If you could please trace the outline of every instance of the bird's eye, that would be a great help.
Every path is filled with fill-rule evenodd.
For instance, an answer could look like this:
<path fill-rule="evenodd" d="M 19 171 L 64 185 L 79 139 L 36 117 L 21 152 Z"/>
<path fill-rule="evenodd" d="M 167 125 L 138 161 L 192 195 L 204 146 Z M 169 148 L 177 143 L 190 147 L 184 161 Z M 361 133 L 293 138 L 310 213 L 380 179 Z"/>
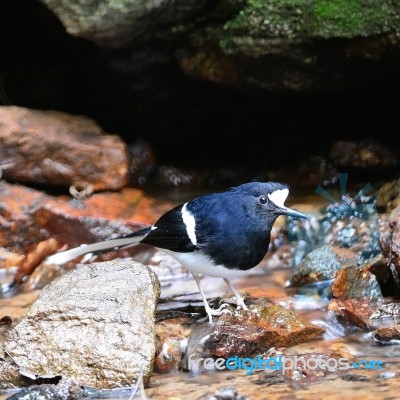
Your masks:
<path fill-rule="evenodd" d="M 265 196 L 260 196 L 258 200 L 260 204 L 264 205 L 265 204 L 269 201 L 268 200 Z"/>

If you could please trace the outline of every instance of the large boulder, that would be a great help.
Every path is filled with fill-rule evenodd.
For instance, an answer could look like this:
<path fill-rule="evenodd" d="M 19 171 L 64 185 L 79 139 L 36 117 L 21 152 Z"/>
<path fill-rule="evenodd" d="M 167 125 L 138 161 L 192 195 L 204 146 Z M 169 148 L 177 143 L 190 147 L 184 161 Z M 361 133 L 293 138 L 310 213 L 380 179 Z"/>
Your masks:
<path fill-rule="evenodd" d="M 72 379 L 82 385 L 103 388 L 133 386 L 141 374 L 146 385 L 152 372 L 156 348 L 155 323 L 155 311 L 160 292 L 160 286 L 157 276 L 151 269 L 137 262 L 114 260 L 115 261 L 84 265 L 60 277 L 44 288 L 24 319 L 10 332 L 9 338 L 4 347 L 4 352 L 7 356 L 0 367 L 0 381 L 3 382 L 2 374 L 7 377 L 8 385 L 12 384 L 9 376 L 14 376 L 17 384 L 21 384 L 18 375 L 9 373 L 17 366 L 20 375 L 35 379 L 41 377 L 61 377 L 67 379 Z"/>

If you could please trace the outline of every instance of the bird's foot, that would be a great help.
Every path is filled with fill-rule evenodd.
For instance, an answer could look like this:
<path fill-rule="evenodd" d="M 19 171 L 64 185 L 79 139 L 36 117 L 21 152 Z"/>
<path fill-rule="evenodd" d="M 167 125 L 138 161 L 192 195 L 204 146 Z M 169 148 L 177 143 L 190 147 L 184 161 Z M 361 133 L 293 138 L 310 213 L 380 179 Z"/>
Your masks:
<path fill-rule="evenodd" d="M 242 297 L 238 298 L 236 298 L 236 304 L 237 306 L 242 308 L 242 309 L 247 311 L 249 310 L 247 306 L 246 306 Z"/>
<path fill-rule="evenodd" d="M 233 293 L 235 297 L 235 302 L 233 303 L 240 307 L 244 310 L 248 310 L 247 306 L 246 306 L 242 297 L 239 292 L 235 289 L 231 283 L 228 278 L 224 278 L 224 280 L 229 287 Z"/>
<path fill-rule="evenodd" d="M 240 307 L 244 310 L 248 311 L 249 310 L 247 306 L 246 306 L 242 297 L 239 298 L 235 297 L 234 299 L 228 298 L 221 299 L 226 303 L 231 304 L 237 305 L 236 306 Z"/>
<path fill-rule="evenodd" d="M 213 309 L 210 307 L 209 307 L 207 303 L 207 307 L 205 304 L 205 310 L 208 316 L 209 322 L 209 323 L 213 323 L 213 321 L 212 317 L 215 316 L 219 316 L 225 313 L 229 312 L 229 310 L 225 309 L 223 309 L 229 305 L 227 304 L 223 304 L 217 309 Z"/>

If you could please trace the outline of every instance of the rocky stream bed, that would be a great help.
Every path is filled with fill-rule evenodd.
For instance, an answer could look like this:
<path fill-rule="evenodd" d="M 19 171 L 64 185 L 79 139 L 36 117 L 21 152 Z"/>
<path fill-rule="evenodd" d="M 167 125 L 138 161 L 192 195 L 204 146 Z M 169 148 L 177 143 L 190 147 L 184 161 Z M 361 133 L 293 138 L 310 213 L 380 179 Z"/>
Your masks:
<path fill-rule="evenodd" d="M 330 399 L 338 398 L 337 392 L 351 399 L 396 399 L 400 383 L 398 375 L 400 328 L 398 241 L 400 210 L 397 206 L 398 182 L 353 188 L 344 186 L 347 174 L 339 174 L 337 183 L 328 190 L 317 188 L 316 193 L 302 194 L 294 192 L 290 206 L 305 212 L 310 217 L 303 223 L 282 219 L 276 222 L 269 252 L 261 264 L 233 283 L 245 297 L 251 311 L 245 312 L 228 305 L 225 312 L 211 324 L 206 321 L 201 299 L 193 279 L 174 259 L 160 251 L 144 248 L 106 253 L 93 260 L 80 260 L 59 268 L 46 263 L 46 257 L 63 248 L 128 233 L 151 223 L 165 210 L 178 203 L 178 198 L 160 199 L 133 188 L 95 193 L 86 198 L 50 194 L 13 183 L 1 182 L 2 203 L 1 326 L 0 383 L 4 398 L 96 398 L 203 399 L 307 399 L 319 396 Z M 252 359 L 292 360 L 296 357 L 302 360 L 296 369 L 281 370 L 257 367 L 250 371 L 247 363 L 239 369 L 219 370 L 211 360 L 226 359 L 233 357 Z M 231 296 L 221 279 L 204 277 L 202 282 L 209 300 L 216 308 Z M 314 368 L 315 360 L 325 361 L 329 367 Z M 346 368 L 338 369 L 339 360 L 350 363 Z M 179 200 L 189 195 L 181 192 Z"/>

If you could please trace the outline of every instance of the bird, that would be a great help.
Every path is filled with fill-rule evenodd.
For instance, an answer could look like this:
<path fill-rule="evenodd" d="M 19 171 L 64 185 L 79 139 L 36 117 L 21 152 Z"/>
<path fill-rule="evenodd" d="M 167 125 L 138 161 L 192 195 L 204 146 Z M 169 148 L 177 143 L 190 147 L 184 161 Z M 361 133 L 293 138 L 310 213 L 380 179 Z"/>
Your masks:
<path fill-rule="evenodd" d="M 199 289 L 209 322 L 213 323 L 213 317 L 221 314 L 220 309 L 214 310 L 210 307 L 200 282 L 200 276 L 208 276 L 223 279 L 233 293 L 236 305 L 247 311 L 248 309 L 241 295 L 232 285 L 229 279 L 255 267 L 262 261 L 269 248 L 271 230 L 276 219 L 281 215 L 289 216 L 296 219 L 308 217 L 304 214 L 283 205 L 289 193 L 289 186 L 281 182 L 265 182 L 251 181 L 227 189 L 221 192 L 205 194 L 178 205 L 167 211 L 151 226 L 137 231 L 129 235 L 90 244 L 85 244 L 48 256 L 47 262 L 56 265 L 61 265 L 83 255 L 114 249 L 126 248 L 141 244 L 146 244 L 165 251 L 170 254 L 191 273 Z"/>

